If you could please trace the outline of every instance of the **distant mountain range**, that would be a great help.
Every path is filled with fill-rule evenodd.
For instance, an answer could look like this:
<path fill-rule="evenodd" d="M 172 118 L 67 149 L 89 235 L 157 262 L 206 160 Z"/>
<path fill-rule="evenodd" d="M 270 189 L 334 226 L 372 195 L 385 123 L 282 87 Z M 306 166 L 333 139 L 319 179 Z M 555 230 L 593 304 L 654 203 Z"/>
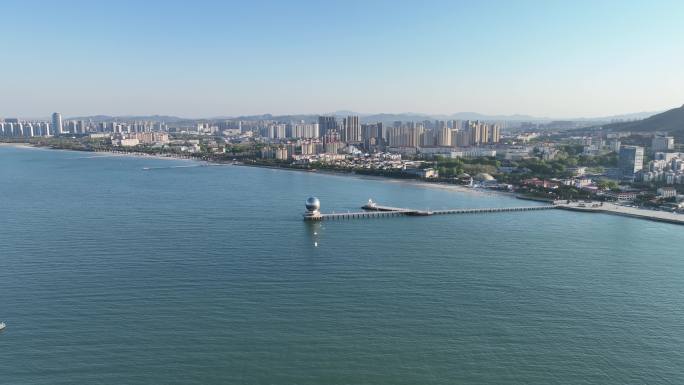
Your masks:
<path fill-rule="evenodd" d="M 636 121 L 614 123 L 603 125 L 603 130 L 616 131 L 645 132 L 667 132 L 672 135 L 679 137 L 684 137 L 684 105 L 680 107 L 671 109 L 661 113 L 656 114 L 644 119 Z"/>
<path fill-rule="evenodd" d="M 452 120 L 512 121 L 546 122 L 556 120 L 588 121 L 593 122 L 609 122 L 617 120 L 631 120 L 644 119 L 658 112 L 643 112 L 595 118 L 558 118 L 538 117 L 520 114 L 508 115 L 490 115 L 473 112 L 460 112 L 452 114 L 393 113 L 364 114 L 352 111 L 336 111 L 331 113 L 321 114 L 319 115 L 334 115 L 340 118 L 351 115 L 359 115 L 362 122 L 379 122 L 390 123 L 394 121 Z M 160 121 L 171 123 L 199 120 L 225 120 L 229 119 L 252 120 L 267 120 L 298 121 L 302 120 L 311 121 L 315 120 L 319 114 L 302 114 L 282 115 L 263 114 L 259 115 L 233 116 L 218 116 L 207 118 L 186 118 L 164 115 L 138 115 L 116 116 L 103 115 L 72 117 L 68 117 L 69 120 L 90 120 L 98 122 L 103 121 L 123 120 Z"/>
<path fill-rule="evenodd" d="M 67 117 L 66 120 L 82 120 L 98 122 L 117 121 L 153 121 L 174 122 L 195 120 L 195 119 L 164 115 L 128 115 L 120 116 L 98 115 L 89 116 Z"/>
<path fill-rule="evenodd" d="M 442 120 L 481 120 L 514 121 L 543 121 L 551 119 L 518 114 L 514 115 L 489 115 L 473 112 L 461 112 L 447 115 L 434 115 L 415 113 L 387 114 L 387 113 L 364 115 L 360 115 L 363 121 L 377 121 L 388 122 L 404 120 L 405 121 Z"/>
<path fill-rule="evenodd" d="M 359 116 L 363 122 L 375 122 L 379 121 L 387 123 L 395 121 L 451 120 L 473 120 L 496 121 L 528 121 L 539 122 L 559 120 L 603 122 L 609 122 L 617 120 L 634 120 L 646 118 L 659 112 L 642 112 L 602 117 L 588 118 L 583 117 L 577 118 L 559 118 L 539 117 L 528 115 L 519 114 L 507 115 L 491 115 L 474 112 L 461 112 L 450 114 L 434 114 L 414 113 L 410 112 L 404 113 L 385 113 L 369 114 L 346 110 L 335 111 L 335 112 L 321 114 L 319 115 L 332 115 L 342 118 L 351 115 L 355 115 Z M 228 116 L 212 118 L 213 119 L 234 119 L 253 120 L 268 119 L 291 120 L 311 120 L 316 118 L 319 114 L 277 115 L 266 114 L 262 115 L 257 115 L 233 117 Z"/>

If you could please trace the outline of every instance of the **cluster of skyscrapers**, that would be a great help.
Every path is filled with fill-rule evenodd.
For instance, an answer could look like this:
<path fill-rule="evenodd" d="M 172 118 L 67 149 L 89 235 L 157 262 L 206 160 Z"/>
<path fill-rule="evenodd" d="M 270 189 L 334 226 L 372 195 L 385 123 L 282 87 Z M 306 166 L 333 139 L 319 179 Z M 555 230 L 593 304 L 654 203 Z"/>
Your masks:
<path fill-rule="evenodd" d="M 52 116 L 52 122 L 42 121 L 23 121 L 16 118 L 8 118 L 0 120 L 0 136 L 5 137 L 25 137 L 27 138 L 39 136 L 58 136 L 63 132 L 62 119 L 61 114 L 55 112 Z"/>
<path fill-rule="evenodd" d="M 382 122 L 370 123 L 361 123 L 358 116 L 348 116 L 342 119 L 338 119 L 334 116 L 319 116 L 316 123 L 276 123 L 268 124 L 260 130 L 261 136 L 272 139 L 319 139 L 325 142 L 339 141 L 344 143 L 369 147 L 463 147 L 493 144 L 499 143 L 501 136 L 501 125 L 494 123 L 488 123 L 477 121 L 438 120 L 434 121 L 412 122 L 395 121 L 392 126 L 386 126 Z"/>
<path fill-rule="evenodd" d="M 75 135 L 84 135 L 97 132 L 104 133 L 129 133 L 152 132 L 168 131 L 168 126 L 162 122 L 141 121 L 125 122 L 110 121 L 106 122 L 95 122 L 88 120 L 69 120 L 63 121 L 61 113 L 54 112 L 49 121 L 43 120 L 22 120 L 15 118 L 10 118 L 0 119 L 0 136 L 5 137 L 26 137 L 24 138 L 37 137 L 58 136 L 66 134 Z"/>
<path fill-rule="evenodd" d="M 439 121 L 409 122 L 395 122 L 393 126 L 387 129 L 387 133 L 385 137 L 388 146 L 393 147 L 464 147 L 486 145 L 499 143 L 501 139 L 501 125 L 494 123 L 488 123 L 477 121 Z"/>
<path fill-rule="evenodd" d="M 674 137 L 660 134 L 655 134 L 652 140 L 650 155 L 654 158 L 646 164 L 644 163 L 645 155 L 645 151 L 644 147 L 638 146 L 623 146 L 619 147 L 618 166 L 622 178 L 626 180 L 648 182 L 662 182 L 668 184 L 684 184 L 684 153 L 674 151 L 675 145 Z"/>

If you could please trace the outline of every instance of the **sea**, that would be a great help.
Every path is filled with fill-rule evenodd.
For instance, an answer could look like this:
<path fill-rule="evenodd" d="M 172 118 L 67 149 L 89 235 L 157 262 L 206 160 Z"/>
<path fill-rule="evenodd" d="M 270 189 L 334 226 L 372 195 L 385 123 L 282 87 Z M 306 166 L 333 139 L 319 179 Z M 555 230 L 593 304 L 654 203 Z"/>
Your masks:
<path fill-rule="evenodd" d="M 540 384 L 684 384 L 684 227 L 604 214 L 580 213 L 557 210 L 309 222 L 301 220 L 307 197 L 319 197 L 323 212 L 356 211 L 370 199 L 384 205 L 424 209 L 527 206 L 541 203 L 517 200 L 511 195 L 397 180 L 228 165 L 212 165 L 195 161 L 122 156 L 108 154 L 0 146 L 0 319 L 8 326 L 0 334 L 0 384 Z"/>

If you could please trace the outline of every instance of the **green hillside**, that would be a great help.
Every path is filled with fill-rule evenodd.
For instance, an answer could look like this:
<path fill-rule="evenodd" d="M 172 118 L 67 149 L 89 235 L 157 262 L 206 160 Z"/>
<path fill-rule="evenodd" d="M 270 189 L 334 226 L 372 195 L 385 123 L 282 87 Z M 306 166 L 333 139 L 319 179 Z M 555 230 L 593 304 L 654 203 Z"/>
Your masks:
<path fill-rule="evenodd" d="M 602 126 L 604 130 L 615 131 L 646 132 L 667 132 L 672 135 L 678 137 L 684 137 L 684 104 L 683 106 L 666 111 L 652 116 L 642 120 L 628 122 L 614 123 Z"/>

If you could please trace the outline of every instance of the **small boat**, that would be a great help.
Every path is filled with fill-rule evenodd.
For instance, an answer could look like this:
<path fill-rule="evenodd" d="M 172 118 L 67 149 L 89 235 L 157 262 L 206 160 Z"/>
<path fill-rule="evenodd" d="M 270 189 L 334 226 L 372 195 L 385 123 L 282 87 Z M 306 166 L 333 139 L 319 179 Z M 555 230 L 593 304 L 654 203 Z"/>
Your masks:
<path fill-rule="evenodd" d="M 0 322 L 0 331 L 2 331 L 6 328 L 6 324 L 4 322 Z"/>

